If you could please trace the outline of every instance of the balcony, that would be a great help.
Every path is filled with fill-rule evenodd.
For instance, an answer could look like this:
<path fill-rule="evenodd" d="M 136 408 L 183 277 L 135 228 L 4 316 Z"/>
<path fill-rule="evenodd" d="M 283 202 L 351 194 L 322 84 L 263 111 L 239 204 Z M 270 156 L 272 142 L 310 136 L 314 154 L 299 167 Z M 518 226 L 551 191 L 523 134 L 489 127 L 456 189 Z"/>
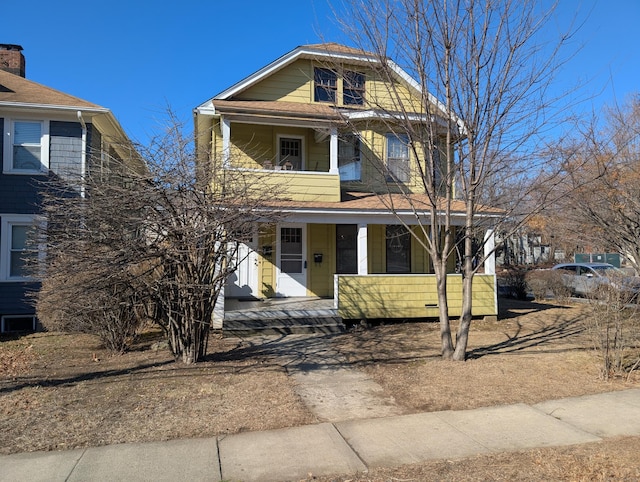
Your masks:
<path fill-rule="evenodd" d="M 265 169 L 236 168 L 228 167 L 226 171 L 236 176 L 241 176 L 245 185 L 253 186 L 268 192 L 277 192 L 278 200 L 287 200 L 309 202 L 340 202 L 340 177 L 338 173 L 307 171 L 296 171 L 279 166 L 273 167 L 266 164 Z"/>

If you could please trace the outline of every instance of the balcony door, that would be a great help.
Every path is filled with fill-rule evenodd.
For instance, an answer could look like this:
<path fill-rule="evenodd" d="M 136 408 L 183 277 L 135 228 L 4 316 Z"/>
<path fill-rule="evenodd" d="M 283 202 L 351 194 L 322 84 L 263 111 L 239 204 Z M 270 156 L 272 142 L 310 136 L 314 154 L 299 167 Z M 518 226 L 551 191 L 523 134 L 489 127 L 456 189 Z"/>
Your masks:
<path fill-rule="evenodd" d="M 277 296 L 288 297 L 293 297 L 306 296 L 307 292 L 306 285 L 307 264 L 306 261 L 306 225 L 300 224 L 288 224 L 279 226 L 278 231 L 277 256 L 276 290 Z"/>
<path fill-rule="evenodd" d="M 301 171 L 304 168 L 303 163 L 303 139 L 300 137 L 286 137 L 279 137 L 278 164 L 279 168 L 287 170 Z"/>

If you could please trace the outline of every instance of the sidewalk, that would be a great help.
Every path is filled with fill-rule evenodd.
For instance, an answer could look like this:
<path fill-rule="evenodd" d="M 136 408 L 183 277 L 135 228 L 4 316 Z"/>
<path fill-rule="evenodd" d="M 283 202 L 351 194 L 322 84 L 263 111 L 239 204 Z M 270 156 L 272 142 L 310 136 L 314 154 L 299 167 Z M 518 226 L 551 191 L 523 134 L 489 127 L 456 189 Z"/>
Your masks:
<path fill-rule="evenodd" d="M 623 391 L 549 401 L 533 405 L 520 404 L 482 408 L 473 410 L 437 412 L 320 424 L 261 432 L 249 432 L 206 439 L 177 440 L 166 442 L 116 445 L 59 452 L 24 453 L 0 457 L 0 481 L 111 481 L 116 480 L 139 481 L 282 481 L 303 479 L 309 476 L 351 474 L 379 466 L 394 466 L 444 458 L 461 458 L 482 454 L 542 447 L 581 444 L 616 436 L 640 436 L 640 388 Z"/>

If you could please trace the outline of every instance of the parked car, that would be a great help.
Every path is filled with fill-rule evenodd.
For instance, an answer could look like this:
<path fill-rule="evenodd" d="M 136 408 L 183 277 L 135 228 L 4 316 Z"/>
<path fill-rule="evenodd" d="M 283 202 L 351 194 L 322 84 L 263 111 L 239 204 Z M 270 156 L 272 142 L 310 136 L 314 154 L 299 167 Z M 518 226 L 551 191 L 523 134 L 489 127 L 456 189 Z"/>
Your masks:
<path fill-rule="evenodd" d="M 640 278 L 627 275 L 625 272 L 608 263 L 564 263 L 554 266 L 552 269 L 560 272 L 563 283 L 573 294 L 581 296 L 587 296 L 594 295 L 601 286 L 606 285 L 625 292 L 634 297 L 640 293 Z"/>

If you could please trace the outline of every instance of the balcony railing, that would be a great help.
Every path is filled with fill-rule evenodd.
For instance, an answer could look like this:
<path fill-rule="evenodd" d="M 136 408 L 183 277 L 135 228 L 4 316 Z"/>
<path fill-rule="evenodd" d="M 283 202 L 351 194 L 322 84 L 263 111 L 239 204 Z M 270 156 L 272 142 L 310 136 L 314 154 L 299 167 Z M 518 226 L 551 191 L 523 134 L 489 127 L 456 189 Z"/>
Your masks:
<path fill-rule="evenodd" d="M 272 190 L 277 191 L 279 200 L 286 200 L 310 202 L 340 202 L 340 177 L 338 173 L 334 173 L 310 171 L 294 171 L 285 166 L 271 166 L 271 169 L 228 168 L 227 170 L 242 177 L 245 185 L 264 186 L 264 190 Z"/>

